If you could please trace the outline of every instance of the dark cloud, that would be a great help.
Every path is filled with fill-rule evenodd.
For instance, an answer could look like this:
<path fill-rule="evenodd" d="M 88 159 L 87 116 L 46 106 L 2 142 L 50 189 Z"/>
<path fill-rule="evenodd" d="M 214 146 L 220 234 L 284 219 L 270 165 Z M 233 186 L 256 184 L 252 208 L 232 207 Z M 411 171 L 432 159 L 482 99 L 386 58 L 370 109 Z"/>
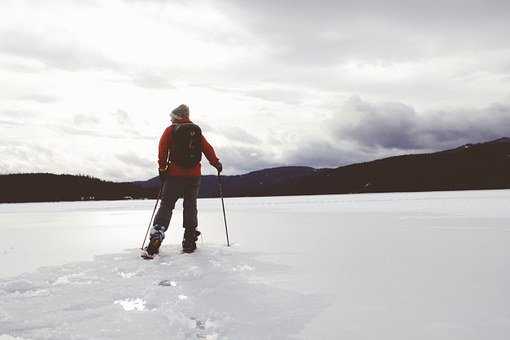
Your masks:
<path fill-rule="evenodd" d="M 413 108 L 399 103 L 387 103 L 376 105 L 363 101 L 358 97 L 353 97 L 345 104 L 344 109 L 357 115 L 358 121 L 350 123 L 346 119 L 341 113 L 336 117 L 340 122 L 334 122 L 333 126 L 337 136 L 341 139 L 355 140 L 361 144 L 372 147 L 379 146 L 386 148 L 390 148 L 411 149 L 416 147 L 415 128 L 416 124 L 418 118 Z"/>
<path fill-rule="evenodd" d="M 464 109 L 437 111 L 424 113 L 416 112 L 413 107 L 400 103 L 371 103 L 355 96 L 344 103 L 335 116 L 325 121 L 322 135 L 304 136 L 293 142 L 293 147 L 281 145 L 286 148 L 282 155 L 278 157 L 262 147 L 241 147 L 233 146 L 220 150 L 220 155 L 227 166 L 235 173 L 251 171 L 262 168 L 286 165 L 303 165 L 315 167 L 336 167 L 395 155 L 418 152 L 433 152 L 466 144 L 487 141 L 510 135 L 510 104 L 495 104 L 479 109 Z"/>
<path fill-rule="evenodd" d="M 510 104 L 495 104 L 479 109 L 461 109 L 429 112 L 419 114 L 412 107 L 399 103 L 381 103 L 375 104 L 364 101 L 358 97 L 353 97 L 343 106 L 332 120 L 328 122 L 334 135 L 338 140 L 353 141 L 365 147 L 404 150 L 437 150 L 442 148 L 453 147 L 468 143 L 485 141 L 510 135 Z M 355 116 L 348 120 L 342 112 L 346 112 Z"/>

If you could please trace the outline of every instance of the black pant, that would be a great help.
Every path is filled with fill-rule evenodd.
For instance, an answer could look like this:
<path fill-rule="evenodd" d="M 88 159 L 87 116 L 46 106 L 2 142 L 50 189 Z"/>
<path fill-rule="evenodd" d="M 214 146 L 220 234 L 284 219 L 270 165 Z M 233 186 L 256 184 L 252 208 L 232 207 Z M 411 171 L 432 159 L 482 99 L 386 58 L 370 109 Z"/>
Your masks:
<path fill-rule="evenodd" d="M 187 230 L 194 229 L 198 226 L 197 213 L 197 200 L 200 184 L 201 177 L 184 177 L 170 176 L 165 180 L 162 192 L 161 203 L 156 215 L 151 232 L 151 239 L 156 238 L 163 239 L 165 232 L 168 228 L 176 201 L 181 197 L 183 198 L 183 227 Z"/>

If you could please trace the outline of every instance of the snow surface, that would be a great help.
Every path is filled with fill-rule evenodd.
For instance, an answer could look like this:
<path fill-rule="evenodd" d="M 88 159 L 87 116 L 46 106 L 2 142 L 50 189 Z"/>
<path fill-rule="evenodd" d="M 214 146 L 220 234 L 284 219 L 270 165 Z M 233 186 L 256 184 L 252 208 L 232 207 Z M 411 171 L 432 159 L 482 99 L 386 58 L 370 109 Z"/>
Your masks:
<path fill-rule="evenodd" d="M 320 305 L 314 296 L 270 287 L 263 283 L 263 278 L 252 274 L 253 270 L 246 271 L 245 268 L 259 268 L 263 271 L 271 270 L 271 266 L 254 261 L 251 255 L 222 247 L 204 246 L 195 254 L 181 254 L 177 246 L 168 246 L 163 249 L 164 254 L 152 261 L 140 260 L 137 249 L 122 254 L 97 256 L 93 262 L 84 262 L 44 268 L 35 273 L 27 274 L 0 282 L 0 296 L 2 300 L 0 326 L 2 332 L 28 339 L 263 339 L 288 339 L 316 314 Z"/>
<path fill-rule="evenodd" d="M 78 203 L 0 204 L 0 340 L 27 339 L 434 339 L 508 339 L 510 335 L 510 275 L 507 270 L 510 260 L 510 190 L 379 194 L 226 199 L 231 247 L 225 247 L 220 201 L 212 199 L 199 200 L 200 228 L 204 235 L 195 254 L 180 254 L 182 214 L 177 210 L 160 256 L 152 261 L 141 261 L 138 249 L 155 201 L 79 202 Z"/>

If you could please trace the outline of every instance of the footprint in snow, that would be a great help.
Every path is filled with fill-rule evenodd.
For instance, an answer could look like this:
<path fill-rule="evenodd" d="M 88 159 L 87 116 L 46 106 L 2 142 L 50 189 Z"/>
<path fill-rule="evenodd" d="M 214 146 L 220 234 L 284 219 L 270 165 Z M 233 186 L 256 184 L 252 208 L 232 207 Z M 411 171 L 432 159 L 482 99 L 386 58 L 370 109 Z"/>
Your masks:
<path fill-rule="evenodd" d="M 209 320 L 205 320 L 205 321 L 198 319 L 194 317 L 189 318 L 195 322 L 195 327 L 199 332 L 195 335 L 199 339 L 215 340 L 219 337 L 216 333 L 208 334 L 204 332 L 212 330 L 210 329 L 215 327 L 215 324 Z"/>
<path fill-rule="evenodd" d="M 177 285 L 178 284 L 174 281 L 168 280 L 163 280 L 159 282 L 158 285 L 168 287 L 176 287 Z"/>

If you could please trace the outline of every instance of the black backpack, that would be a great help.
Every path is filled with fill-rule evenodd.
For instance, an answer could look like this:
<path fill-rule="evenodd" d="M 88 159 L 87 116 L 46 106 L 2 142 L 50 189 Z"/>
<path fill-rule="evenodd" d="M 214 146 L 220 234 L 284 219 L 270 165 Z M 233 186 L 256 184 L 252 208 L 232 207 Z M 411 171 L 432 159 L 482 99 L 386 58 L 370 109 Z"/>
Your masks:
<path fill-rule="evenodd" d="M 200 162 L 202 155 L 202 133 L 200 127 L 192 123 L 186 123 L 182 124 L 178 124 L 173 127 L 173 143 L 170 148 L 170 160 L 180 167 L 191 168 L 195 166 Z"/>

